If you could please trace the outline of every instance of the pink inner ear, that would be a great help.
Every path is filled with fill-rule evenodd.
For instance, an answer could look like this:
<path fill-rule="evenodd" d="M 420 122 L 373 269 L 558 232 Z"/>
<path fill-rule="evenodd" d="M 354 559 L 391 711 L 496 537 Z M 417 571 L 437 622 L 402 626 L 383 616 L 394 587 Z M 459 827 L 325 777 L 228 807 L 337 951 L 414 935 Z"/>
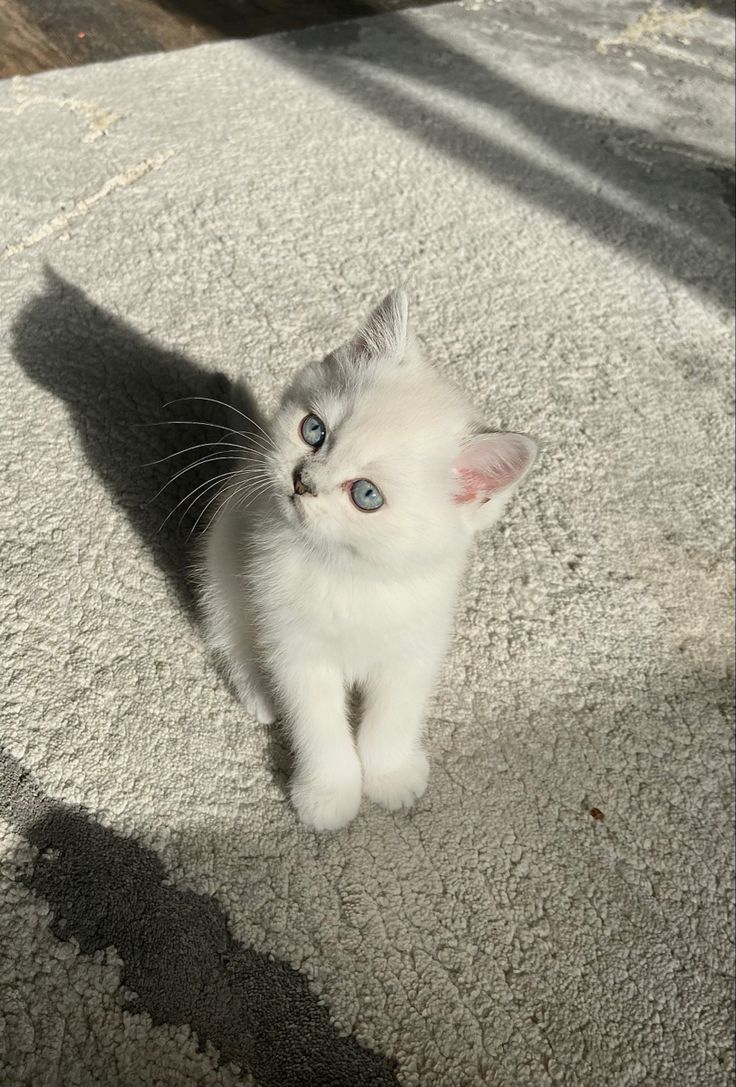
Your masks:
<path fill-rule="evenodd" d="M 519 435 L 507 434 L 490 434 L 477 438 L 463 450 L 453 466 L 457 484 L 455 498 L 456 503 L 466 503 L 479 499 L 486 501 L 514 484 L 526 470 L 532 458 L 533 443 Z"/>

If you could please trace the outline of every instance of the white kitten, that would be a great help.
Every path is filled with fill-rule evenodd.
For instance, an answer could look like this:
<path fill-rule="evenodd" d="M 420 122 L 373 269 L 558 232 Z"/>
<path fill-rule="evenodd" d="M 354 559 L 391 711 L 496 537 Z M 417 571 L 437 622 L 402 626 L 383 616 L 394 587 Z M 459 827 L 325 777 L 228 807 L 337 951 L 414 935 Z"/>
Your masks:
<path fill-rule="evenodd" d="M 426 789 L 429 763 L 422 744 L 423 716 L 448 642 L 456 592 L 474 532 L 490 527 L 535 459 L 536 445 L 528 436 L 485 432 L 460 394 L 422 361 L 409 329 L 407 296 L 399 289 L 389 294 L 350 343 L 298 373 L 267 430 L 253 438 L 261 462 L 254 472 L 251 453 L 230 493 L 257 492 L 248 510 L 237 510 L 226 499 L 207 539 L 202 595 L 209 644 L 223 657 L 242 701 L 264 724 L 274 720 L 276 704 L 289 724 L 296 759 L 290 794 L 302 822 L 318 830 L 341 828 L 357 815 L 362 793 L 390 810 L 410 806 Z M 346 691 L 356 683 L 363 691 L 362 720 L 355 740 L 346 713 Z"/>

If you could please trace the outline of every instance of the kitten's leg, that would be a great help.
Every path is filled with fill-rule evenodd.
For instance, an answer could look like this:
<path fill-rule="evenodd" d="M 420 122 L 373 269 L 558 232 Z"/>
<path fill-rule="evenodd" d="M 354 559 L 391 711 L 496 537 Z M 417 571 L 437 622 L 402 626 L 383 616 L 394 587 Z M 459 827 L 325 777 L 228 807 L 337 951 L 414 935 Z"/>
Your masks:
<path fill-rule="evenodd" d="M 361 769 L 346 714 L 346 702 L 343 676 L 337 668 L 324 664 L 301 663 L 296 666 L 282 668 L 278 677 L 278 685 L 288 714 L 295 754 L 295 768 L 290 787 L 292 800 L 302 822 L 317 830 L 335 830 L 349 823 L 358 812 L 361 798 Z"/>
<path fill-rule="evenodd" d="M 277 714 L 265 683 L 260 673 L 253 665 L 239 660 L 236 654 L 231 653 L 228 663 L 228 670 L 240 701 L 251 715 L 261 724 L 270 725 L 275 722 Z"/>
<path fill-rule="evenodd" d="M 259 723 L 269 725 L 275 721 L 277 716 L 266 682 L 256 661 L 256 649 L 246 614 L 235 612 L 232 606 L 232 598 L 228 599 L 222 585 L 214 580 L 207 588 L 202 599 L 205 639 L 214 655 L 223 663 L 240 701 Z"/>
<path fill-rule="evenodd" d="M 421 743 L 425 709 L 435 678 L 435 664 L 412 658 L 398 658 L 373 669 L 365 689 L 364 712 L 358 739 L 358 751 L 363 770 L 363 792 L 373 801 L 391 810 L 410 806 L 425 792 L 429 771 L 428 760 Z"/>

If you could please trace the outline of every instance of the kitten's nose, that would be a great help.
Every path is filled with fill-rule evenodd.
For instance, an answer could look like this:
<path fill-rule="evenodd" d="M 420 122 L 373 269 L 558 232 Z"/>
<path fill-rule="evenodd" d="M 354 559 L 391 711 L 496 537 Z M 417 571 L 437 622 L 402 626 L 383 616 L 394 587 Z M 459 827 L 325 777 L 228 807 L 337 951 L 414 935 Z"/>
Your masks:
<path fill-rule="evenodd" d="M 294 471 L 293 482 L 294 493 L 301 496 L 302 495 L 309 494 L 314 495 L 315 493 L 311 486 L 303 481 L 301 474 L 301 470 L 298 468 Z"/>

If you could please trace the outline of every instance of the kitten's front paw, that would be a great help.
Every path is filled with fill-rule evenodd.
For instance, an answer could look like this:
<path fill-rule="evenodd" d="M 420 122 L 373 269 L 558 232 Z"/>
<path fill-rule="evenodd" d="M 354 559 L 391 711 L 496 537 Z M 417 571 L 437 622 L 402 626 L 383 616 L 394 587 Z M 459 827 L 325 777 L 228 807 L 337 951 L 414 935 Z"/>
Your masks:
<path fill-rule="evenodd" d="M 345 826 L 354 819 L 358 812 L 361 800 L 361 776 L 360 765 L 356 757 L 354 766 L 343 767 L 339 774 L 311 776 L 298 770 L 292 781 L 290 791 L 293 804 L 302 823 L 317 831 L 337 830 Z"/>
<path fill-rule="evenodd" d="M 427 757 L 423 750 L 417 749 L 397 765 L 382 765 L 378 762 L 373 761 L 364 766 L 363 791 L 374 802 L 390 810 L 410 807 L 425 793 L 429 772 L 429 765 Z"/>
<path fill-rule="evenodd" d="M 269 696 L 252 693 L 244 703 L 251 714 L 255 717 L 259 724 L 266 726 L 273 724 L 277 718 L 277 714 Z"/>
<path fill-rule="evenodd" d="M 269 695 L 262 691 L 257 691 L 249 681 L 236 680 L 236 688 L 239 699 L 249 713 L 262 725 L 271 725 L 277 720 L 277 714 Z"/>

